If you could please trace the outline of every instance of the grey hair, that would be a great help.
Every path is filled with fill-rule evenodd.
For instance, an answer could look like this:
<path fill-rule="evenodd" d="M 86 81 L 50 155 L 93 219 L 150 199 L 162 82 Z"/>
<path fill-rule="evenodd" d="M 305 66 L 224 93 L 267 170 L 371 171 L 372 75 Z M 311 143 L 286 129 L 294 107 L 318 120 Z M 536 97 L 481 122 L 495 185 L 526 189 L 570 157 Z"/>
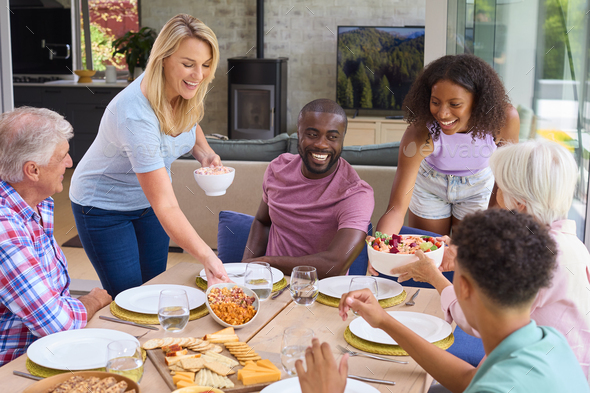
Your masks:
<path fill-rule="evenodd" d="M 494 174 L 497 185 L 502 191 L 506 207 L 511 210 L 517 208 L 517 203 L 524 205 L 527 213 L 532 215 L 539 222 L 550 226 L 554 221 L 566 218 L 572 203 L 578 175 L 577 166 L 572 154 L 557 143 L 540 139 L 517 144 L 506 145 L 497 149 L 490 158 L 489 164 Z"/>
<path fill-rule="evenodd" d="M 23 167 L 26 162 L 33 161 L 42 167 L 48 164 L 58 144 L 73 138 L 73 129 L 70 123 L 59 114 L 48 109 L 28 107 L 24 106 L 0 115 L 0 179 L 10 183 L 18 183 L 24 179 Z"/>

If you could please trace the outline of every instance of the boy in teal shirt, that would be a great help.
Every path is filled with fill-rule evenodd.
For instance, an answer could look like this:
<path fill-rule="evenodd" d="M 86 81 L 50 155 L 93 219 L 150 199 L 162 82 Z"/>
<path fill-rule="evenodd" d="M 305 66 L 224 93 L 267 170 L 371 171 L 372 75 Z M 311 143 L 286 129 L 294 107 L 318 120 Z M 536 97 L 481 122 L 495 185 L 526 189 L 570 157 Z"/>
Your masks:
<path fill-rule="evenodd" d="M 356 291 L 343 295 L 340 304 L 340 315 L 345 321 L 349 309 L 355 310 L 373 327 L 382 329 L 390 335 L 431 375 L 451 392 L 535 393 L 564 392 L 589 393 L 590 388 L 578 362 L 564 337 L 555 328 L 538 326 L 530 318 L 530 307 L 539 289 L 549 285 L 555 265 L 555 244 L 545 227 L 540 225 L 529 215 L 498 209 L 489 209 L 466 216 L 454 232 L 452 247 L 456 247 L 457 254 L 455 267 L 454 286 L 459 303 L 468 321 L 481 335 L 487 357 L 479 369 L 426 341 L 387 314 L 368 290 Z M 299 374 L 304 393 L 336 391 L 322 388 L 329 385 L 311 381 L 309 371 Z M 341 379 L 347 377 L 333 367 L 322 371 L 322 378 Z M 315 342 L 307 355 L 313 360 L 315 356 L 321 356 L 319 343 Z M 467 387 L 462 381 L 471 381 Z"/>

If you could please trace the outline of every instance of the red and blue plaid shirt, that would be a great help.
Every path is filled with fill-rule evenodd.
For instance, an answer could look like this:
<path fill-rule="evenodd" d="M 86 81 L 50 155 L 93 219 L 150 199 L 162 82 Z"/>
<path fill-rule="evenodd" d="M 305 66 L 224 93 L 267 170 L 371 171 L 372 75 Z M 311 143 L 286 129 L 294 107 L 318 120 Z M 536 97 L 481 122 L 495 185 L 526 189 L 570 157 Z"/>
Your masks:
<path fill-rule="evenodd" d="M 53 223 L 54 203 L 52 198 L 48 198 L 37 205 L 40 215 L 24 201 L 20 195 L 7 183 L 0 179 L 0 366 L 25 353 L 29 345 L 38 338 L 62 331 L 83 328 L 86 324 L 87 318 L 86 309 L 80 301 L 70 297 L 69 290 L 70 279 L 67 270 L 67 262 L 53 235 Z"/>

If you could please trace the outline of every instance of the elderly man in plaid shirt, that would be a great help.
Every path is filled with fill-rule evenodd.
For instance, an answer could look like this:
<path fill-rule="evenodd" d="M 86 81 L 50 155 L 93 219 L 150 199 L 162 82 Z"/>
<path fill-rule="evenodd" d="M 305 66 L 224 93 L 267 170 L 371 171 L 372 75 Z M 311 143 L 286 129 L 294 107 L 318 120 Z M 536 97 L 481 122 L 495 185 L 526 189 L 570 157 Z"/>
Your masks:
<path fill-rule="evenodd" d="M 67 262 L 53 235 L 54 205 L 52 195 L 62 191 L 63 174 L 67 168 L 72 166 L 68 140 L 73 136 L 72 127 L 61 115 L 47 109 L 24 107 L 0 115 L 0 366 L 23 354 L 31 343 L 39 337 L 66 330 L 83 328 L 91 317 L 100 309 L 110 303 L 111 298 L 104 289 L 94 288 L 89 294 L 76 299 L 70 297 L 69 290 L 70 279 L 67 270 Z"/>

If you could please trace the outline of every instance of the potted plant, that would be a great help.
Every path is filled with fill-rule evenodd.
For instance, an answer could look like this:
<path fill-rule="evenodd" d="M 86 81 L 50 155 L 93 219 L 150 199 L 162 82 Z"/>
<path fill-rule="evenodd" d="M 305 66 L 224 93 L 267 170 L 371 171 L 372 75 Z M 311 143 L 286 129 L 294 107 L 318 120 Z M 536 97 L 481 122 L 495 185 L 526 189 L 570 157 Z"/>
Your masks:
<path fill-rule="evenodd" d="M 112 42 L 112 46 L 114 50 L 113 57 L 117 54 L 124 54 L 125 56 L 129 71 L 129 81 L 132 81 L 135 77 L 135 69 L 138 68 L 145 69 L 151 49 L 157 36 L 156 31 L 148 27 L 143 27 L 137 32 L 130 31 L 118 39 Z"/>

